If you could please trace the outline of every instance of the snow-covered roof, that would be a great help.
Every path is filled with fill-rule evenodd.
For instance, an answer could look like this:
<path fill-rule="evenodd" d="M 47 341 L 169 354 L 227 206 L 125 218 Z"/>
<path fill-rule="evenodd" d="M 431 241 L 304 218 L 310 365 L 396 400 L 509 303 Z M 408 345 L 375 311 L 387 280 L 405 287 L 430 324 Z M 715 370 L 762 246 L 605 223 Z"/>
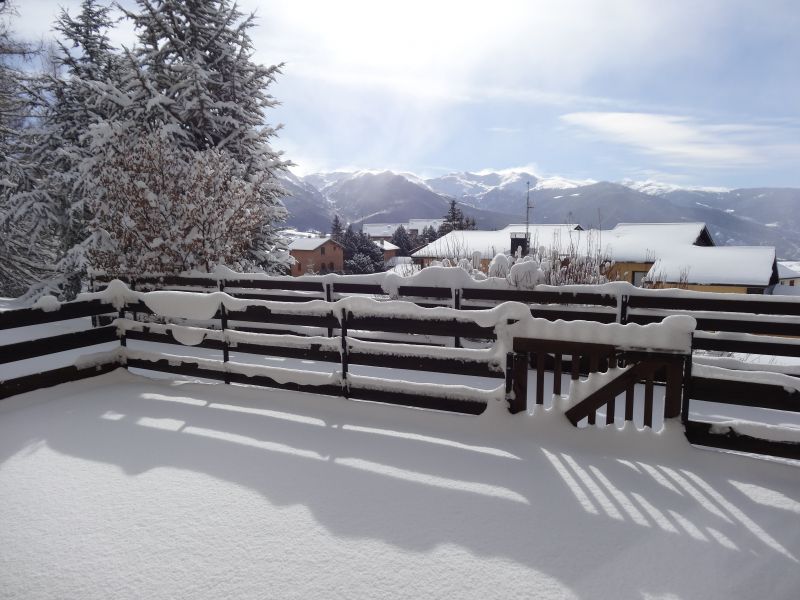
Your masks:
<path fill-rule="evenodd" d="M 373 243 L 379 247 L 384 251 L 390 251 L 399 249 L 399 247 L 386 240 L 373 240 Z"/>
<path fill-rule="evenodd" d="M 325 237 L 313 238 L 299 238 L 292 241 L 289 245 L 289 250 L 315 250 L 326 242 L 329 241 L 333 241 L 329 235 Z"/>
<path fill-rule="evenodd" d="M 362 225 L 362 231 L 363 233 L 372 237 L 388 237 L 392 236 L 397 228 L 402 224 L 405 228 L 405 223 L 366 223 Z"/>
<path fill-rule="evenodd" d="M 362 226 L 362 232 L 372 237 L 391 237 L 399 226 L 403 226 L 407 230 L 413 229 L 420 232 L 427 227 L 432 227 L 437 230 L 444 221 L 443 217 L 430 219 L 420 218 L 414 218 L 405 223 L 364 223 Z"/>
<path fill-rule="evenodd" d="M 707 236 L 707 242 L 713 243 L 706 229 L 705 223 L 698 222 L 688 223 L 621 223 L 609 230 L 587 232 L 586 239 L 594 235 L 593 243 L 600 248 L 602 254 L 617 262 L 652 262 L 657 259 L 669 255 L 675 248 L 691 247 L 700 240 L 703 235 Z"/>
<path fill-rule="evenodd" d="M 710 285 L 767 286 L 775 282 L 772 277 L 776 273 L 775 248 L 766 246 L 735 246 L 705 247 L 689 246 L 675 249 L 655 261 L 647 276 L 648 280 L 673 283 L 682 282 L 689 284 Z"/>
<path fill-rule="evenodd" d="M 525 224 L 511 224 L 497 231 L 474 230 L 452 231 L 413 253 L 414 258 L 433 258 L 470 257 L 476 252 L 480 253 L 481 257 L 490 259 L 499 253 L 510 254 L 511 238 L 514 233 L 524 235 L 525 229 Z M 548 246 L 552 244 L 565 245 L 569 243 L 570 235 L 577 233 L 577 225 L 531 225 L 529 229 L 532 246 Z"/>
<path fill-rule="evenodd" d="M 435 218 L 433 219 L 409 219 L 409 220 L 406 226 L 407 229 L 416 229 L 420 231 L 425 228 L 430 227 L 437 229 L 443 224 L 444 220 L 443 218 Z"/>
<path fill-rule="evenodd" d="M 800 262 L 791 261 L 779 261 L 777 264 L 779 279 L 783 280 L 786 279 L 793 279 L 800 278 Z"/>

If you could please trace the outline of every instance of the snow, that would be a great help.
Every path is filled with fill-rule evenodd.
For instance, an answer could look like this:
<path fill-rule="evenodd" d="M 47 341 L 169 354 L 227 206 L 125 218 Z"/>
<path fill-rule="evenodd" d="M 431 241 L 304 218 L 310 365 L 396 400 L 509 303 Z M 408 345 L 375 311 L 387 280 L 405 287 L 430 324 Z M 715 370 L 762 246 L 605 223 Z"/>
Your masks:
<path fill-rule="evenodd" d="M 49 295 L 40 296 L 33 304 L 31 308 L 39 309 L 45 312 L 53 312 L 59 310 L 61 304 L 56 297 Z"/>
<path fill-rule="evenodd" d="M 796 262 L 782 261 L 778 261 L 777 265 L 778 269 L 778 275 L 780 280 L 791 279 L 800 279 L 800 263 Z"/>
<path fill-rule="evenodd" d="M 331 239 L 329 236 L 327 237 L 301 238 L 297 238 L 291 241 L 288 247 L 290 251 L 296 250 L 307 251 L 314 250 L 316 249 Z"/>
<path fill-rule="evenodd" d="M 726 193 L 732 191 L 728 188 L 708 186 L 704 187 L 698 186 L 684 186 L 650 180 L 640 181 L 626 179 L 620 182 L 623 186 L 649 195 L 658 196 L 678 191 L 689 191 L 715 193 Z"/>
<path fill-rule="evenodd" d="M 274 390 L 150 380 L 119 372 L 5 400 L 0 407 L 0 499 L 3 509 L 0 545 L 2 596 L 9 598 L 251 598 L 412 597 L 467 598 L 757 598 L 795 598 L 800 584 L 797 467 L 691 448 L 676 423 L 660 433 L 571 427 L 558 409 L 510 416 L 498 401 L 483 417 L 468 417 Z"/>
<path fill-rule="evenodd" d="M 782 284 L 777 284 L 773 287 L 772 294 L 775 295 L 796 296 L 800 296 L 800 286 L 797 285 L 793 286 Z"/>
<path fill-rule="evenodd" d="M 774 247 L 756 246 L 731 246 L 709 247 L 687 246 L 673 248 L 670 252 L 662 255 L 656 260 L 647 275 L 648 280 L 676 283 L 684 281 L 689 284 L 755 286 L 769 286 L 775 263 L 775 251 Z"/>
<path fill-rule="evenodd" d="M 701 222 L 690 222 L 686 223 L 620 223 L 611 230 L 587 232 L 587 236 L 594 234 L 593 243 L 597 244 L 602 252 L 611 259 L 620 262 L 652 262 L 657 258 L 671 255 L 674 251 L 680 248 L 693 246 L 705 228 L 705 224 Z"/>
<path fill-rule="evenodd" d="M 399 249 L 399 247 L 386 240 L 374 240 L 373 243 L 380 248 L 384 252 L 388 251 L 397 250 Z"/>
<path fill-rule="evenodd" d="M 512 234 L 525 234 L 525 224 L 511 224 L 497 231 L 474 230 L 452 231 L 415 252 L 412 257 L 419 258 L 471 258 L 476 252 L 482 259 L 491 259 L 499 253 L 510 254 L 511 238 Z M 548 247 L 554 244 L 569 245 L 570 236 L 574 234 L 577 226 L 573 225 L 540 225 L 536 224 L 529 227 L 530 238 L 532 247 L 544 246 Z"/>
<path fill-rule="evenodd" d="M 538 179 L 533 189 L 538 190 L 552 189 L 559 190 L 569 189 L 591 185 L 592 185 L 598 182 L 592 179 L 578 180 L 569 179 L 559 176 L 553 176 Z"/>

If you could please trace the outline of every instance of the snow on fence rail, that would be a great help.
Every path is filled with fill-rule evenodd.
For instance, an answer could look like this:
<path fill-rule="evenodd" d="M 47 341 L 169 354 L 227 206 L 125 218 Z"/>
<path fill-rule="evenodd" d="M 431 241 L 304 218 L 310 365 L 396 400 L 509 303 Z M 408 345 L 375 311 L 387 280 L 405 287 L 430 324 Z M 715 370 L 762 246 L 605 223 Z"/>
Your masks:
<path fill-rule="evenodd" d="M 605 408 L 605 423 L 615 423 L 617 399 L 625 420 L 633 420 L 633 387 L 644 383 L 643 424 L 653 427 L 653 385 L 662 381 L 665 389 L 664 417 L 683 416 L 690 442 L 725 448 L 747 448 L 764 453 L 800 458 L 799 445 L 788 444 L 772 431 L 770 440 L 756 440 L 732 429 L 721 434 L 709 424 L 691 422 L 687 419 L 689 399 L 745 404 L 762 408 L 798 411 L 798 385 L 786 392 L 786 381 L 743 379 L 727 366 L 710 369 L 700 365 L 693 375 L 691 355 L 694 318 L 669 314 L 658 323 L 606 324 L 582 321 L 555 321 L 534 317 L 528 304 L 509 302 L 483 310 L 463 310 L 446 307 L 425 308 L 411 302 L 377 300 L 359 296 L 301 302 L 238 298 L 222 292 L 207 293 L 131 290 L 120 282 L 112 282 L 104 291 L 83 295 L 78 301 L 61 304 L 50 302 L 36 308 L 0 312 L 0 330 L 91 316 L 116 315 L 113 324 L 82 331 L 0 345 L 0 364 L 67 350 L 85 349 L 119 339 L 119 350 L 90 354 L 68 366 L 0 382 L 0 398 L 126 366 L 238 383 L 251 384 L 479 415 L 492 402 L 507 400 L 511 413 L 527 411 L 528 376 L 535 373 L 535 403 L 543 404 L 546 393 L 561 397 L 561 373 L 571 375 L 566 415 L 574 425 L 583 420 L 594 425 L 598 409 Z M 350 374 L 349 365 L 472 375 L 506 381 L 490 389 L 379 378 Z M 230 352 L 304 359 L 338 364 L 340 369 L 328 374 L 230 361 Z M 364 331 L 401 333 L 409 337 L 436 336 L 484 340 L 473 349 L 364 339 Z M 222 353 L 210 358 L 127 348 L 128 339 Z M 244 323 L 305 328 L 305 335 L 242 329 Z M 138 313 L 153 315 L 145 322 L 126 317 Z M 545 390 L 545 371 L 553 373 L 551 389 Z M 306 335 L 317 329 L 321 335 Z M 795 339 L 784 343 L 797 346 Z"/>
<path fill-rule="evenodd" d="M 322 299 L 333 301 L 356 295 L 366 295 L 381 299 L 406 299 L 424 307 L 447 306 L 463 310 L 482 310 L 508 301 L 528 304 L 532 315 L 549 320 L 590 321 L 601 323 L 631 323 L 644 324 L 660 322 L 666 315 L 689 314 L 698 321 L 693 349 L 702 350 L 800 357 L 800 347 L 786 337 L 800 337 L 800 298 L 712 293 L 673 289 L 641 289 L 624 282 L 614 282 L 601 285 L 537 286 L 533 289 L 518 289 L 500 277 L 476 282 L 459 268 L 430 267 L 411 277 L 402 277 L 390 273 L 350 276 L 331 274 L 322 276 L 278 277 L 250 274 L 237 274 L 226 270 L 216 275 L 135 279 L 133 283 L 141 288 L 176 287 L 182 289 L 224 290 L 234 297 L 290 302 L 305 302 Z"/>

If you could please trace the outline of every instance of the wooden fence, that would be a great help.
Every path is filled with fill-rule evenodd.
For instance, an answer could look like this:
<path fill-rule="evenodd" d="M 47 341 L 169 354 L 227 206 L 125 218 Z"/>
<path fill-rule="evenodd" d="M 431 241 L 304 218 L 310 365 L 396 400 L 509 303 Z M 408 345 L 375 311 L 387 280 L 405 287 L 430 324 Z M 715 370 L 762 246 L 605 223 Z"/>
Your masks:
<path fill-rule="evenodd" d="M 535 402 L 541 405 L 548 394 L 561 395 L 562 373 L 570 372 L 570 379 L 613 371 L 618 374 L 567 411 L 566 416 L 575 425 L 584 418 L 593 425 L 598 410 L 605 410 L 605 423 L 615 422 L 617 398 L 624 396 L 624 419 L 633 420 L 633 389 L 636 384 L 644 385 L 644 425 L 653 425 L 653 388 L 664 385 L 664 417 L 682 416 L 690 443 L 800 459 L 800 445 L 755 439 L 731 432 L 720 434 L 709 424 L 689 420 L 689 405 L 694 400 L 800 413 L 798 393 L 764 383 L 737 382 L 710 374 L 693 374 L 691 356 L 575 341 L 514 338 L 513 351 L 501 359 L 482 357 L 468 349 L 435 350 L 433 339 L 470 340 L 470 345 L 491 345 L 496 337 L 495 329 L 478 323 L 476 310 L 508 300 L 527 303 L 532 315 L 552 320 L 589 320 L 601 327 L 605 322 L 652 324 L 671 314 L 692 314 L 699 323 L 691 344 L 693 349 L 800 357 L 800 344 L 790 336 L 800 336 L 800 301 L 745 297 L 711 298 L 689 294 L 640 291 L 626 295 L 565 289 L 537 291 L 400 286 L 398 295 L 422 304 L 450 303 L 459 310 L 450 318 L 399 317 L 334 310 L 321 311 L 285 310 L 256 305 L 237 310 L 220 309 L 214 316 L 214 324 L 202 323 L 205 334 L 198 347 L 220 352 L 219 360 L 183 358 L 179 361 L 152 353 L 131 351 L 107 354 L 69 366 L 0 381 L 0 398 L 109 371 L 121 365 L 225 381 L 328 394 L 424 408 L 479 414 L 492 394 L 463 386 L 455 390 L 401 382 L 389 383 L 349 373 L 351 365 L 468 375 L 506 380 L 504 392 L 512 413 L 526 410 L 528 379 L 535 377 Z M 0 345 L 0 364 L 119 340 L 123 348 L 131 340 L 181 345 L 172 330 L 184 325 L 141 322 L 126 317 L 153 314 L 145 303 L 128 303 L 121 311 L 102 299 L 65 303 L 57 310 L 22 309 L 0 313 L 0 330 L 86 317 L 117 318 L 116 323 L 39 339 Z M 238 298 L 275 299 L 294 304 L 314 299 L 330 302 L 353 295 L 385 295 L 379 285 L 345 281 L 227 280 L 198 280 Z M 305 377 L 283 369 L 239 370 L 230 364 L 230 352 L 311 360 L 339 364 L 338 378 Z M 369 341 L 369 333 L 404 335 L 402 348 L 391 341 Z M 153 287 L 188 286 L 186 278 L 148 282 Z M 552 373 L 552 389 L 545 389 L 545 372 Z"/>

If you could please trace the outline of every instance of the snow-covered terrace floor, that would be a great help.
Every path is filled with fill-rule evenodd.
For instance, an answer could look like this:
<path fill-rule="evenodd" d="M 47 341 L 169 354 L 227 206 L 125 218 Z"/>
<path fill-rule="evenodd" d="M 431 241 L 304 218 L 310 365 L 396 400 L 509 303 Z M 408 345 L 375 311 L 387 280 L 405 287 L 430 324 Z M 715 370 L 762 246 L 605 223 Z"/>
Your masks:
<path fill-rule="evenodd" d="M 689 447 L 676 423 L 659 433 L 572 428 L 558 411 L 511 416 L 499 405 L 476 418 L 265 389 L 154 380 L 119 371 L 102 377 L 11 398 L 0 403 L 0 589 L 2 598 L 660 598 L 797 598 L 800 587 L 800 471 L 797 467 Z"/>

